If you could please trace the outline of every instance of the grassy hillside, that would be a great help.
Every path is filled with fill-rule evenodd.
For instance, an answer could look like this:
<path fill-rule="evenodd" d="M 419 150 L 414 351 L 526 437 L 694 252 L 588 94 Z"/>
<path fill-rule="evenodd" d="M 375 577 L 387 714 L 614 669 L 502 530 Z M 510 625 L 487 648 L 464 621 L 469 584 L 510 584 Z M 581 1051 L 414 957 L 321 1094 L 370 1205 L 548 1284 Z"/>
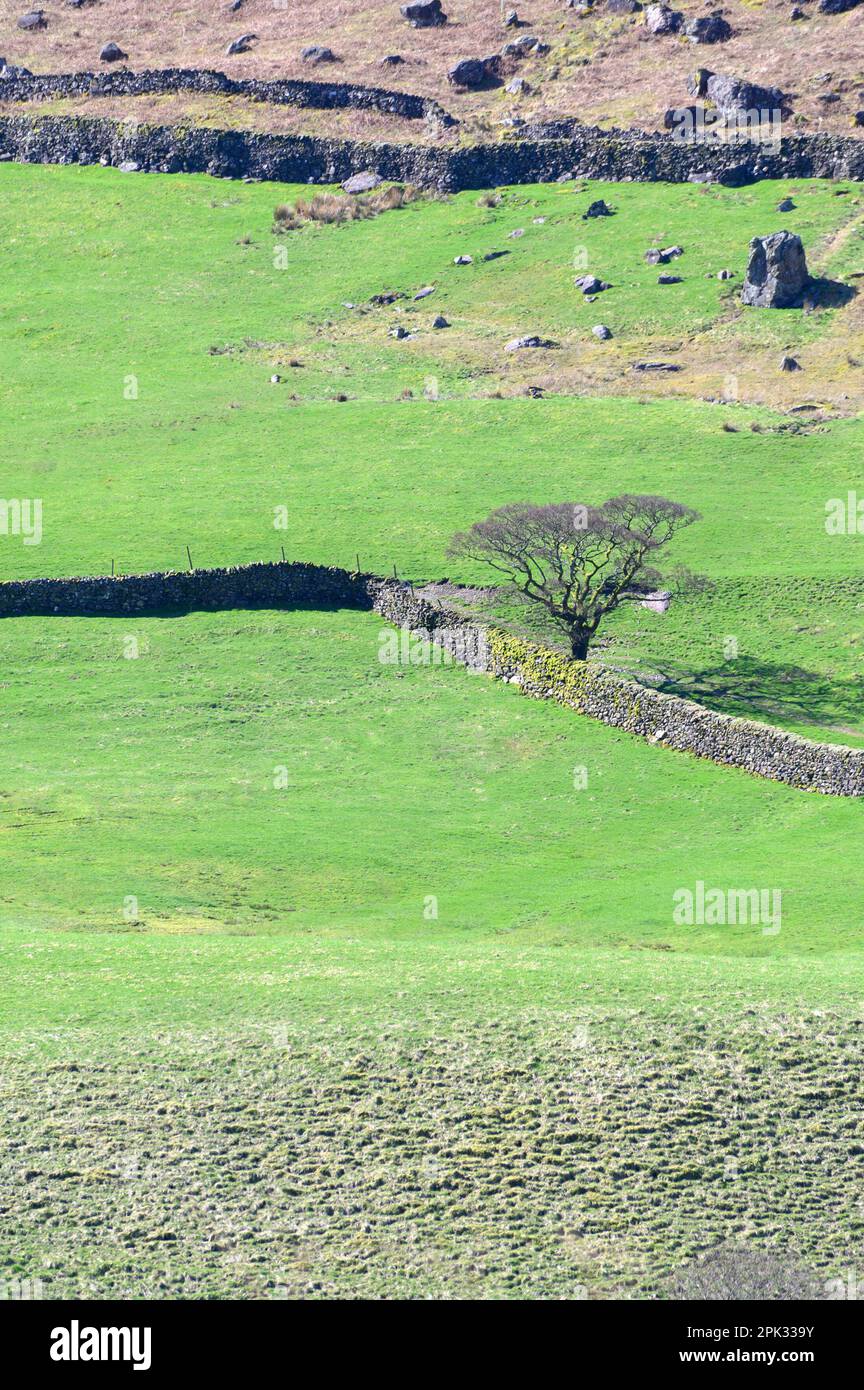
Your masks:
<path fill-rule="evenodd" d="M 8 1062 L 0 1088 L 2 1275 L 42 1280 L 47 1297 L 664 1297 L 680 1264 L 730 1238 L 782 1253 L 824 1278 L 854 1266 L 862 1227 L 853 1202 L 860 1165 L 860 803 L 804 794 L 652 746 L 454 667 L 382 665 L 380 620 L 371 614 L 242 612 L 141 620 L 11 619 L 0 623 L 0 866 L 0 1033 Z M 761 366 L 792 347 L 824 386 L 841 354 L 856 359 L 856 307 L 743 317 L 709 270 L 742 268 L 749 234 L 774 228 L 783 185 L 731 190 L 567 186 L 519 190 L 490 209 L 468 196 L 387 213 L 375 221 L 272 237 L 272 206 L 305 190 L 1 165 L 0 217 L 7 271 L 0 320 L 3 497 L 43 499 L 42 544 L 0 535 L 1 578 L 183 566 L 187 543 L 197 565 L 289 556 L 475 582 L 483 573 L 445 558 L 449 533 L 504 501 L 658 490 L 699 508 L 705 519 L 682 536 L 675 557 L 714 577 L 716 592 L 661 619 L 640 609 L 609 626 L 600 655 L 708 702 L 849 742 L 862 738 L 859 537 L 826 535 L 824 502 L 857 486 L 860 448 L 854 366 L 802 417 Z M 825 276 L 855 282 L 859 211 L 838 185 L 798 185 L 790 220 Z M 673 894 L 697 885 L 781 893 L 780 925 L 679 926 Z M 534 330 L 560 341 L 545 400 L 524 395 L 538 368 L 502 352 L 506 338 Z M 575 246 L 616 286 L 587 307 L 572 288 Z M 641 252 L 677 240 L 684 285 L 658 288 Z M 686 365 L 675 385 L 634 387 L 633 360 L 663 355 Z M 734 340 L 739 379 L 762 384 L 720 405 L 715 368 Z M 614 314 L 616 337 L 599 369 L 585 328 Z M 373 310 L 370 296 L 435 283 L 435 295 Z M 581 221 L 594 195 L 619 209 L 601 224 Z M 486 606 L 521 627 L 527 618 L 496 593 Z M 387 334 L 400 321 L 421 330 L 405 342 Z M 437 311 L 454 327 L 432 334 Z"/>
<path fill-rule="evenodd" d="M 687 1258 L 729 1237 L 777 1245 L 826 1278 L 848 1263 L 860 1058 L 861 961 L 852 903 L 861 895 L 859 804 L 808 796 L 645 745 L 456 668 L 395 668 L 378 662 L 379 622 L 368 614 L 255 614 L 144 622 L 24 620 L 3 624 L 5 774 L 0 1019 L 7 1064 L 0 1119 L 15 1152 L 0 1183 L 6 1218 L 0 1266 L 23 1277 L 42 1277 L 49 1295 L 120 1296 L 663 1296 L 668 1276 Z M 782 930 L 675 926 L 672 893 L 702 877 L 710 886 L 777 886 L 784 896 Z"/>
<path fill-rule="evenodd" d="M 860 425 L 851 417 L 864 377 L 857 356 L 857 298 L 841 309 L 743 312 L 735 303 L 750 233 L 786 224 L 803 235 L 815 271 L 854 286 L 861 245 L 859 198 L 832 184 L 761 184 L 746 190 L 631 185 L 557 186 L 513 191 L 490 209 L 472 195 L 418 203 L 367 222 L 272 235 L 272 208 L 303 190 L 233 184 L 201 177 L 135 177 L 106 170 L 25 168 L 0 166 L 8 286 L 0 314 L 0 364 L 7 445 L 5 495 L 43 498 L 44 536 L 38 547 L 7 536 L 0 547 L 3 578 L 184 566 L 187 544 L 199 566 L 288 556 L 411 575 L 477 581 L 484 571 L 446 558 L 448 536 L 497 505 L 525 497 L 598 501 L 623 489 L 664 493 L 701 510 L 704 520 L 679 539 L 676 557 L 722 582 L 715 596 L 658 621 L 640 611 L 610 626 L 608 659 L 670 680 L 712 703 L 832 738 L 861 733 L 860 536 L 827 536 L 824 504 L 858 485 Z M 792 406 L 816 381 L 825 386 L 836 371 L 831 409 L 803 415 L 768 412 L 747 398 Z M 678 242 L 685 254 L 672 264 L 684 283 L 660 287 L 642 252 Z M 588 306 L 573 285 L 574 260 L 614 285 Z M 523 332 L 538 332 L 562 344 L 551 351 L 505 353 L 504 343 Z M 683 369 L 660 385 L 631 365 L 644 359 L 673 361 Z M 616 216 L 584 222 L 582 214 L 594 196 L 605 196 Z M 776 367 L 782 349 L 796 352 L 807 370 L 787 376 Z M 589 333 L 598 319 L 614 325 L 615 341 L 599 345 Z M 546 379 L 553 394 L 535 401 L 520 392 Z M 399 291 L 408 297 L 375 309 L 371 296 Z M 797 209 L 780 215 L 775 204 L 791 190 Z M 388 335 L 400 322 L 418 334 L 402 342 Z M 432 331 L 434 314 L 444 313 L 453 328 Z M 728 265 L 739 280 L 705 278 Z M 418 303 L 410 295 L 427 284 L 436 292 Z M 728 637 L 739 644 L 730 667 Z"/>
<path fill-rule="evenodd" d="M 681 35 L 650 36 L 640 15 L 611 14 L 602 0 L 584 11 L 566 8 L 557 0 L 536 0 L 519 11 L 524 26 L 516 33 L 502 24 L 511 7 L 452 0 L 442 6 L 450 22 L 444 27 L 416 31 L 405 23 L 395 0 L 341 0 L 324 8 L 315 0 L 294 0 L 287 6 L 267 0 L 245 0 L 239 10 L 186 0 L 151 14 L 133 0 L 111 0 L 110 8 L 50 6 L 47 29 L 25 33 L 15 26 L 23 7 L 15 0 L 0 0 L 0 54 L 37 72 L 98 70 L 100 49 L 109 38 L 121 44 L 131 68 L 190 66 L 222 69 L 241 77 L 298 77 L 367 84 L 432 95 L 460 118 L 463 137 L 488 136 L 502 119 L 516 114 L 529 118 L 574 115 L 594 124 L 659 128 L 665 109 L 686 103 L 686 77 L 702 60 L 718 71 L 781 87 L 792 97 L 791 129 L 853 132 L 852 115 L 859 107 L 864 44 L 857 14 L 825 15 L 812 6 L 803 22 L 793 22 L 789 5 L 732 0 L 722 9 L 734 32 L 726 43 L 696 48 Z M 513 66 L 498 85 L 478 91 L 453 90 L 446 73 L 457 60 L 494 53 L 518 35 L 536 35 L 549 51 Z M 337 61 L 316 65 L 301 60 L 307 45 L 328 45 Z M 226 56 L 229 42 L 252 31 L 259 39 L 245 54 Z M 516 98 L 503 86 L 517 72 L 528 82 L 527 90 Z M 696 0 L 683 0 L 676 6 L 688 20 L 705 13 Z M 398 138 L 411 122 L 392 120 L 388 136 Z M 190 101 L 176 113 L 201 117 L 200 103 Z M 234 124 L 219 102 L 213 102 L 225 125 Z M 316 128 L 318 112 L 305 115 L 306 128 Z M 387 55 L 400 55 L 401 65 L 381 65 Z M 829 104 L 819 100 L 830 93 L 838 98 Z"/>

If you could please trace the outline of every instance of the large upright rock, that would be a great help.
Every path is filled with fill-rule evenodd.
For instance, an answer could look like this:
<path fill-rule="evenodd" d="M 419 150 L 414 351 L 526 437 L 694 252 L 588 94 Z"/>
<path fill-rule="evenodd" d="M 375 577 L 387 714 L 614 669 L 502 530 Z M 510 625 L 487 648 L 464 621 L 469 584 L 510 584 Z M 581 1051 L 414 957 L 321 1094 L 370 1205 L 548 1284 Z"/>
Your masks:
<path fill-rule="evenodd" d="M 758 307 L 786 308 L 800 306 L 809 279 L 804 250 L 800 237 L 787 231 L 780 231 L 762 238 L 756 237 L 750 241 L 750 256 L 741 298 L 743 304 Z"/>

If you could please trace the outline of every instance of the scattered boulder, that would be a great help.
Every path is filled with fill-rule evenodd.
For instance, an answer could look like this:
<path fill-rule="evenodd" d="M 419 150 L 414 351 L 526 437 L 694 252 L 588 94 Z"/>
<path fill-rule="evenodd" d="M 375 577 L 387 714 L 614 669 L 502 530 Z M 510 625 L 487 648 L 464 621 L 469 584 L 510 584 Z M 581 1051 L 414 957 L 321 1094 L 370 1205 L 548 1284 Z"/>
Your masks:
<path fill-rule="evenodd" d="M 301 59 L 305 62 L 317 63 L 332 62 L 336 62 L 336 56 L 330 48 L 322 45 L 311 45 L 304 48 L 301 53 Z"/>
<path fill-rule="evenodd" d="M 720 15 L 715 13 L 709 15 L 696 18 L 685 23 L 683 33 L 691 42 L 699 44 L 713 44 L 728 40 L 732 35 L 731 25 Z"/>
<path fill-rule="evenodd" d="M 615 14 L 630 14 L 640 12 L 643 7 L 639 0 L 606 0 L 605 8 L 607 12 Z"/>
<path fill-rule="evenodd" d="M 400 54 L 392 54 L 384 57 L 381 61 L 381 66 L 395 66 L 404 64 L 405 60 Z"/>
<path fill-rule="evenodd" d="M 808 18 L 806 12 L 796 5 L 790 12 L 790 21 L 794 22 L 806 19 Z"/>
<path fill-rule="evenodd" d="M 418 291 L 413 297 L 415 301 L 419 301 L 431 295 L 435 291 L 435 286 L 425 286 Z"/>
<path fill-rule="evenodd" d="M 517 77 L 507 84 L 505 89 L 508 94 L 516 96 L 526 94 L 530 91 L 530 85 L 523 77 Z"/>
<path fill-rule="evenodd" d="M 442 11 L 441 0 L 417 0 L 417 2 L 400 6 L 400 14 L 413 28 L 434 27 L 439 27 L 447 24 L 447 15 Z"/>
<path fill-rule="evenodd" d="M 501 57 L 523 60 L 533 53 L 538 55 L 548 52 L 549 46 L 541 42 L 535 35 L 524 35 L 517 39 L 506 43 L 501 51 Z"/>
<path fill-rule="evenodd" d="M 36 10 L 27 13 L 17 19 L 17 25 L 20 29 L 30 31 L 47 28 L 48 20 L 44 11 L 40 10 Z"/>
<path fill-rule="evenodd" d="M 592 327 L 591 331 L 593 335 L 601 341 L 605 341 L 611 339 L 613 335 L 610 329 L 604 324 L 600 324 Z"/>
<path fill-rule="evenodd" d="M 473 258 L 469 255 L 461 255 L 454 258 L 454 265 L 460 266 L 473 264 Z"/>
<path fill-rule="evenodd" d="M 443 315 L 439 315 L 432 321 L 432 328 L 438 330 L 445 329 L 451 326 Z"/>
<path fill-rule="evenodd" d="M 600 292 L 611 288 L 610 284 L 601 280 L 597 277 L 593 275 L 578 276 L 574 280 L 574 284 L 586 295 L 594 295 Z"/>
<path fill-rule="evenodd" d="M 644 23 L 650 33 L 657 35 L 676 33 L 681 29 L 684 17 L 682 13 L 672 9 L 664 3 L 649 5 L 644 11 Z"/>
<path fill-rule="evenodd" d="M 820 0 L 818 8 L 821 13 L 832 14 L 842 13 L 858 6 L 859 0 Z"/>
<path fill-rule="evenodd" d="M 741 297 L 742 303 L 754 307 L 786 308 L 800 306 L 809 279 L 804 250 L 800 237 L 784 230 L 762 238 L 754 237 L 750 243 L 750 256 Z"/>
<path fill-rule="evenodd" d="M 525 235 L 525 228 L 516 228 L 507 234 L 508 239 L 519 239 Z"/>
<path fill-rule="evenodd" d="M 658 278 L 657 284 L 662 285 L 668 285 L 683 283 L 682 277 L 668 274 L 661 274 Z"/>
<path fill-rule="evenodd" d="M 448 72 L 448 81 L 454 86 L 465 88 L 478 88 L 497 78 L 500 68 L 500 55 L 496 54 L 483 59 L 463 59 L 456 63 Z"/>
<path fill-rule="evenodd" d="M 231 56 L 244 53 L 249 51 L 251 44 L 257 41 L 257 35 L 253 34 L 245 34 L 230 43 L 226 50 L 226 56 Z"/>
<path fill-rule="evenodd" d="M 681 371 L 681 365 L 664 362 L 657 362 L 639 361 L 632 364 L 632 370 L 639 372 L 661 372 L 676 373 Z"/>
<path fill-rule="evenodd" d="M 725 281 L 733 278 L 734 272 L 724 268 L 717 272 L 717 279 L 721 281 Z"/>
<path fill-rule="evenodd" d="M 583 220 L 591 218 L 613 216 L 612 211 L 603 199 L 599 199 L 592 202 L 583 215 Z"/>
<path fill-rule="evenodd" d="M 792 372 L 802 370 L 801 366 L 797 359 L 785 353 L 781 358 L 779 365 L 780 370 L 786 372 Z"/>
<path fill-rule="evenodd" d="M 99 54 L 100 61 L 110 63 L 127 60 L 129 55 L 121 49 L 118 44 L 112 41 L 104 45 Z"/>
<path fill-rule="evenodd" d="M 688 92 L 691 96 L 703 98 L 707 95 L 707 84 L 711 77 L 715 75 L 710 69 L 699 67 L 687 77 L 686 86 Z"/>
<path fill-rule="evenodd" d="M 510 10 L 505 16 L 503 22 L 505 28 L 518 28 L 520 25 L 520 21 L 516 10 Z"/>
<path fill-rule="evenodd" d="M 409 335 L 408 330 L 402 326 L 398 325 L 388 330 L 390 336 L 398 340 L 406 339 Z"/>
<path fill-rule="evenodd" d="M 794 210 L 796 205 L 791 197 L 786 197 L 777 204 L 776 211 L 781 212 L 788 212 Z"/>
<path fill-rule="evenodd" d="M 378 174 L 371 171 L 364 171 L 350 177 L 341 184 L 342 188 L 345 193 L 356 195 L 370 191 L 378 186 L 383 181 Z"/>
<path fill-rule="evenodd" d="M 505 344 L 505 351 L 510 352 L 525 349 L 532 349 L 543 348 L 552 346 L 551 342 L 543 339 L 537 335 L 528 335 L 511 340 Z"/>
<path fill-rule="evenodd" d="M 128 160 L 120 163 L 117 167 L 118 171 L 126 173 L 138 172 L 140 169 L 140 164 L 137 162 L 132 160 Z"/>
<path fill-rule="evenodd" d="M 712 101 L 719 111 L 724 114 L 742 111 L 760 111 L 776 109 L 782 109 L 784 105 L 784 95 L 780 88 L 762 86 L 738 78 L 710 73 L 706 77 L 703 90 L 700 94 Z"/>
<path fill-rule="evenodd" d="M 666 264 L 672 259 L 680 257 L 683 253 L 683 248 L 677 245 L 664 248 L 649 248 L 644 254 L 644 259 L 648 265 Z"/>

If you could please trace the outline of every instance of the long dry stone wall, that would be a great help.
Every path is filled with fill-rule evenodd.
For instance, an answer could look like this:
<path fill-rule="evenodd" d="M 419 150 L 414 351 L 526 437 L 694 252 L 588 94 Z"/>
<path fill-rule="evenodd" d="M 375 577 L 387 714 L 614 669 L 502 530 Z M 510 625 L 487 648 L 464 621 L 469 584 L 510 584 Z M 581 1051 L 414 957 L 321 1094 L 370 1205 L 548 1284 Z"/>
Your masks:
<path fill-rule="evenodd" d="M 110 72 L 82 72 L 63 74 L 21 74 L 0 80 L 0 99 L 13 102 L 42 101 L 64 98 L 161 95 L 179 92 L 241 96 L 257 102 L 310 108 L 375 110 L 409 119 L 426 119 L 447 127 L 459 123 L 434 100 L 421 96 L 355 84 L 291 79 L 235 79 L 220 71 L 179 68 L 151 69 L 137 72 L 124 68 Z"/>
<path fill-rule="evenodd" d="M 0 116 L 0 159 L 49 164 L 135 164 L 141 171 L 206 173 L 222 177 L 317 183 L 338 183 L 358 172 L 372 170 L 386 180 L 405 181 L 442 193 L 561 179 L 581 175 L 612 181 L 681 182 L 712 179 L 735 187 L 763 178 L 833 178 L 864 179 L 864 140 L 824 135 L 784 137 L 776 151 L 765 145 L 713 145 L 636 132 L 608 133 L 587 127 L 572 139 L 507 141 L 458 147 L 359 141 L 308 136 L 149 125 L 100 118 L 22 114 Z"/>
<path fill-rule="evenodd" d="M 789 785 L 833 795 L 864 796 L 864 750 L 815 742 L 754 721 L 735 718 L 628 681 L 595 662 L 575 662 L 559 653 L 467 619 L 456 610 L 429 601 L 404 582 L 339 569 L 291 562 L 172 573 L 157 573 L 110 578 L 40 579 L 0 583 L 0 618 L 28 615 L 111 615 L 136 617 L 169 612 L 247 608 L 349 608 L 376 611 L 386 622 L 433 641 L 469 667 L 516 685 L 527 696 L 549 699 L 657 744 L 740 768 Z"/>

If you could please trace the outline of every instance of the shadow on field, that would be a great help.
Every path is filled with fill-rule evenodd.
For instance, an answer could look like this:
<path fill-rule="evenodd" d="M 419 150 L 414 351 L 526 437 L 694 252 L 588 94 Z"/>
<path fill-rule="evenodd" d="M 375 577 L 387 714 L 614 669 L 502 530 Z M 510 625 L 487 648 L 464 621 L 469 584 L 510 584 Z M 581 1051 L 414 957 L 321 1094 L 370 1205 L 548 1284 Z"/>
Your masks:
<path fill-rule="evenodd" d="M 859 729 L 864 708 L 864 676 L 835 683 L 821 673 L 810 671 L 794 665 L 774 663 L 749 657 L 740 657 L 732 661 L 696 672 L 668 674 L 658 687 L 662 692 L 693 700 L 716 710 L 741 717 L 779 718 L 792 722 L 826 726 L 846 722 Z"/>
<path fill-rule="evenodd" d="M 815 307 L 834 308 L 844 306 L 857 296 L 858 291 L 848 284 L 823 277 L 812 277 L 805 291 L 805 302 Z"/>

